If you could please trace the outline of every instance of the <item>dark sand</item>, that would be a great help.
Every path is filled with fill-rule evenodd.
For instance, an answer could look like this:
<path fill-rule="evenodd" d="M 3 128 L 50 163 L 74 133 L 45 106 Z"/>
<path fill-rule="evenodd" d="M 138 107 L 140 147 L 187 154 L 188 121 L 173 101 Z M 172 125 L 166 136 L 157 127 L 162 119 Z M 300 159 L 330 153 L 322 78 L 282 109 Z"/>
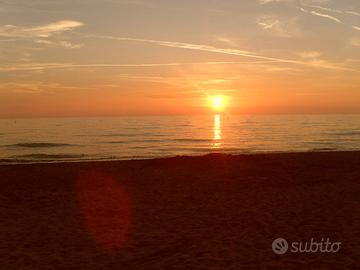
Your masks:
<path fill-rule="evenodd" d="M 203 157 L 181 157 L 157 160 L 14 165 L 0 165 L 0 269 L 12 270 L 33 269 L 290 269 L 360 269 L 360 152 L 332 152 L 328 153 L 308 153 L 229 156 L 216 154 Z M 290 241 L 309 241 L 312 237 L 319 241 L 324 238 L 342 242 L 340 251 L 336 253 L 296 254 L 289 252 L 283 255 L 275 255 L 271 248 L 272 241 L 280 236 Z"/>

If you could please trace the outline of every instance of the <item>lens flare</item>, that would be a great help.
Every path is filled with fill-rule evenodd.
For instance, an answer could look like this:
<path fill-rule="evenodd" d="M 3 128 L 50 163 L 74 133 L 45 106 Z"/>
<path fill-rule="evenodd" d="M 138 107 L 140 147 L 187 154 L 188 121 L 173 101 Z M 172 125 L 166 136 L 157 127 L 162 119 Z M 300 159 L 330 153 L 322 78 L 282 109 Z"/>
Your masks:
<path fill-rule="evenodd" d="M 126 245 L 132 222 L 131 217 L 131 210 L 129 198 L 125 188 L 122 184 L 120 180 L 116 179 L 110 175 L 95 171 L 80 173 L 77 184 L 78 190 L 78 199 L 80 211 L 84 219 L 84 224 L 93 240 L 106 251 L 112 254 Z"/>

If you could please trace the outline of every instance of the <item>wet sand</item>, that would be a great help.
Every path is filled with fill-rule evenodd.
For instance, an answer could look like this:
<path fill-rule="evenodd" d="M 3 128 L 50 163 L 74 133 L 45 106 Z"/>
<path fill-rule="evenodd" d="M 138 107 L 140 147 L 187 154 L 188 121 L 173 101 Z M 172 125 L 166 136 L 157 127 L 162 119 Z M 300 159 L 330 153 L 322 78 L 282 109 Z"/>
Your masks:
<path fill-rule="evenodd" d="M 242 155 L 235 156 L 215 154 L 199 157 L 182 157 L 149 160 L 13 165 L 0 165 L 0 269 L 194 269 L 360 269 L 360 152 L 330 152 L 326 153 L 305 153 Z M 275 254 L 272 249 L 272 241 L 279 237 L 286 239 L 290 244 L 295 241 L 310 242 L 311 238 L 317 241 L 328 238 L 333 242 L 342 242 L 338 253 L 294 253 L 290 251 L 282 255 Z"/>

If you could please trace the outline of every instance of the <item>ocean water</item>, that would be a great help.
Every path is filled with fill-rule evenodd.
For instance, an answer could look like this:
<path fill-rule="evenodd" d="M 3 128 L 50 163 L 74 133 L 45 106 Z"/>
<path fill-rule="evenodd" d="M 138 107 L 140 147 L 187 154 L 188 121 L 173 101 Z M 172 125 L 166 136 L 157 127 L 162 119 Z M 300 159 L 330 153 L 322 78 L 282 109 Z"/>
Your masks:
<path fill-rule="evenodd" d="M 86 118 L 0 119 L 0 162 L 8 163 L 92 160 L 135 159 L 141 159 L 182 155 L 200 155 L 217 152 L 226 153 L 290 152 L 315 151 L 360 150 L 360 115 L 305 115 L 275 116 L 207 115 L 209 116 L 129 117 Z"/>

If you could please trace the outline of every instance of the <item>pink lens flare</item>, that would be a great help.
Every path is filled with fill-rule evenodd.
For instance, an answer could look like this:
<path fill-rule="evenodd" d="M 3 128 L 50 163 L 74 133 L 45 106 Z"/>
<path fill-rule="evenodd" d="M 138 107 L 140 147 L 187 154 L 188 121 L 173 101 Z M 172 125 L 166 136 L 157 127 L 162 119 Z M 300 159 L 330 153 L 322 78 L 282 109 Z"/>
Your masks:
<path fill-rule="evenodd" d="M 85 226 L 98 246 L 111 254 L 122 248 L 126 245 L 132 222 L 131 209 L 128 195 L 125 188 L 119 179 L 116 179 L 110 175 L 101 172 L 93 171 L 81 173 L 77 179 L 78 197 L 79 207 L 84 220 Z"/>

